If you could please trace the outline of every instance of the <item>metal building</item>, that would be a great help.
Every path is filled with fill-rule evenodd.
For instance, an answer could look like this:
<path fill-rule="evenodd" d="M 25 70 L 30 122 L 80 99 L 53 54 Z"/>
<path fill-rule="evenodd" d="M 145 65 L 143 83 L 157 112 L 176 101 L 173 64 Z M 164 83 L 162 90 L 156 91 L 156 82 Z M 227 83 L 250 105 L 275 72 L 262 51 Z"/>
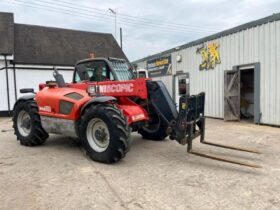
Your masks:
<path fill-rule="evenodd" d="M 147 68 L 150 76 L 163 81 L 176 102 L 181 94 L 185 93 L 194 94 L 204 91 L 206 92 L 206 98 L 205 115 L 210 117 L 221 118 L 228 120 L 251 119 L 254 123 L 258 123 L 276 125 L 280 125 L 280 12 L 267 17 L 241 25 L 236 27 L 186 44 L 133 62 L 137 68 Z"/>

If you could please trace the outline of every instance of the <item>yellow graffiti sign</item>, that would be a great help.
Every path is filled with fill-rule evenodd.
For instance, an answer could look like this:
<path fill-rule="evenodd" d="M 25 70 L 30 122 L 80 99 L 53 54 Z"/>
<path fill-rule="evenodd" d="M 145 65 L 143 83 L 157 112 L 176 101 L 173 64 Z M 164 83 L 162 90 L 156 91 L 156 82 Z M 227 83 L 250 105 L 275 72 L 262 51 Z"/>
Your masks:
<path fill-rule="evenodd" d="M 196 53 L 201 55 L 202 61 L 203 62 L 199 65 L 199 69 L 202 70 L 206 69 L 206 70 L 210 69 L 214 69 L 216 65 L 221 63 L 220 57 L 219 53 L 217 49 L 218 49 L 219 45 L 215 43 L 209 43 L 208 46 L 205 47 L 204 45 L 201 47 L 197 48 L 197 49 Z"/>
<path fill-rule="evenodd" d="M 156 63 L 156 66 L 161 66 L 167 64 L 169 63 L 167 62 L 169 62 L 167 58 L 165 59 L 156 61 L 155 65 Z"/>

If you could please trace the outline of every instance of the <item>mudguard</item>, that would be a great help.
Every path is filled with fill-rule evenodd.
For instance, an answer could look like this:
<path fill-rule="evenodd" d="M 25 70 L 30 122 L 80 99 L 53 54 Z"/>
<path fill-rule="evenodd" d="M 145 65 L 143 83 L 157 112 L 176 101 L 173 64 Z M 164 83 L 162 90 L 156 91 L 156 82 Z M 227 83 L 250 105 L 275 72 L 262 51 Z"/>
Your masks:
<path fill-rule="evenodd" d="M 26 94 L 28 95 L 24 95 L 19 98 L 14 105 L 13 110 L 14 110 L 17 104 L 21 101 L 34 100 L 35 96 L 35 94 Z"/>
<path fill-rule="evenodd" d="M 110 96 L 100 96 L 95 98 L 94 98 L 90 100 L 86 103 L 83 106 L 81 110 L 81 113 L 83 113 L 83 112 L 86 108 L 92 104 L 95 104 L 108 102 L 110 101 L 115 102 L 118 100 L 114 97 Z"/>

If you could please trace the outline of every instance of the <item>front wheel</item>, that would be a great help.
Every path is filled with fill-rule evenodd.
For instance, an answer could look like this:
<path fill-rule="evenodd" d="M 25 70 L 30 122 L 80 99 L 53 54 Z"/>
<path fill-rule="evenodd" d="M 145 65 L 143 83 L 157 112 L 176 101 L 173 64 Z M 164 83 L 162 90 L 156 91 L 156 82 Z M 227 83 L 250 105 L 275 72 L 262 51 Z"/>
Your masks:
<path fill-rule="evenodd" d="M 130 134 L 129 127 L 125 118 L 121 112 L 115 107 L 111 105 L 101 104 L 93 105 L 86 109 L 84 113 L 81 118 L 80 131 L 81 138 L 88 155 L 89 155 L 91 159 L 100 162 L 107 163 L 111 163 L 116 162 L 123 158 L 128 151 L 130 144 Z"/>

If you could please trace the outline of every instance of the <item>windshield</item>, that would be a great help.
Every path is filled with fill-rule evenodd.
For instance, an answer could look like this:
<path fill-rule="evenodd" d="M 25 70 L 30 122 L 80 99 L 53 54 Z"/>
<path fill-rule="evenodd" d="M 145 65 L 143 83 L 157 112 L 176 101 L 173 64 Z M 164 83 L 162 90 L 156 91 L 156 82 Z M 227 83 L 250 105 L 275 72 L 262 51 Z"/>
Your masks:
<path fill-rule="evenodd" d="M 128 64 L 126 62 L 118 61 L 111 61 L 112 67 L 114 71 L 115 71 L 118 78 L 118 80 L 131 80 L 133 79 L 133 75 L 129 68 Z"/>

